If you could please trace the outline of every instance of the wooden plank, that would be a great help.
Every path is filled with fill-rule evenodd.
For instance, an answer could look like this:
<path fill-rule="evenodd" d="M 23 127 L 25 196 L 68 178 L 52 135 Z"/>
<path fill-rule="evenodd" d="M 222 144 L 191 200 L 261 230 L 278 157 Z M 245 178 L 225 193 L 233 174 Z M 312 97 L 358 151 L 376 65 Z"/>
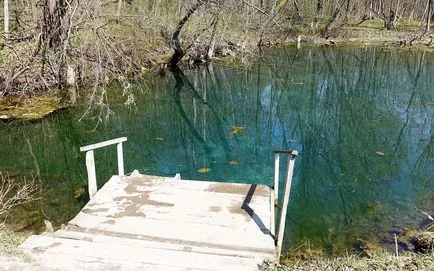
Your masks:
<path fill-rule="evenodd" d="M 90 215 L 104 219 L 102 222 L 116 224 L 120 215 L 127 217 L 133 217 L 137 218 L 141 216 L 141 220 L 145 223 L 150 220 L 155 221 L 161 221 L 161 223 L 172 224 L 184 223 L 188 220 L 188 224 L 195 225 L 201 225 L 205 227 L 209 225 L 230 228 L 236 228 L 240 230 L 251 232 L 255 234 L 258 232 L 272 232 L 267 222 L 270 220 L 270 217 L 264 217 L 254 216 L 251 218 L 247 215 L 242 214 L 216 215 L 211 213 L 209 214 L 203 215 L 195 213 L 178 214 L 175 212 L 161 212 L 156 210 L 146 211 L 142 211 L 141 209 L 136 211 L 130 216 L 124 214 L 124 212 L 113 212 L 108 215 L 104 214 L 99 215 L 94 213 Z M 78 220 L 75 220 L 70 223 L 73 223 Z M 81 219 L 79 216 L 77 219 Z"/>
<path fill-rule="evenodd" d="M 136 234 L 158 238 L 169 239 L 183 241 L 189 241 L 220 245 L 233 246 L 241 246 L 247 248 L 259 248 L 265 250 L 274 250 L 274 242 L 269 234 L 263 232 L 255 225 L 246 223 L 241 225 L 218 225 L 194 223 L 187 221 L 178 221 L 175 223 L 169 220 L 166 221 L 161 219 L 156 220 L 148 219 L 144 219 L 141 217 L 127 216 L 115 218 L 109 218 L 82 213 L 73 219 L 69 224 L 84 228 L 115 232 L 129 234 Z"/>
<path fill-rule="evenodd" d="M 250 241 L 249 246 L 253 247 L 257 246 L 263 249 L 274 250 L 274 241 L 270 234 L 270 196 L 272 192 L 268 187 L 263 187 L 264 191 L 268 191 L 268 195 L 256 196 L 254 192 L 252 198 L 243 206 L 248 195 L 241 194 L 246 192 L 252 185 L 240 184 L 234 184 L 236 188 L 232 189 L 232 184 L 228 184 L 188 181 L 175 181 L 170 179 L 153 176 L 143 176 L 139 178 L 123 178 L 113 177 L 98 193 L 98 197 L 90 201 L 80 214 L 69 223 L 79 227 L 128 234 L 135 233 L 151 237 L 175 240 L 209 243 L 220 245 L 238 245 Z M 219 189 L 218 185 L 223 185 L 225 189 Z M 133 229 L 127 225 L 137 225 Z M 251 213 L 246 212 L 249 207 Z M 213 240 L 216 236 L 218 240 Z"/>
<path fill-rule="evenodd" d="M 121 137 L 119 138 L 118 138 L 102 142 L 85 146 L 81 147 L 80 146 L 80 151 L 83 152 L 100 148 L 115 144 L 127 141 L 127 138 L 125 137 Z"/>
<path fill-rule="evenodd" d="M 121 211 L 134 205 L 135 207 L 144 211 L 155 210 L 162 213 L 175 212 L 182 214 L 195 212 L 199 214 L 212 213 L 216 215 L 225 214 L 243 214 L 249 211 L 245 209 L 251 208 L 257 215 L 270 217 L 270 202 L 269 197 L 253 197 L 247 201 L 247 196 L 239 195 L 194 191 L 186 192 L 183 190 L 173 189 L 167 192 L 161 189 L 151 191 L 125 192 L 122 186 L 116 187 L 103 187 L 98 193 L 98 197 L 94 200 L 92 200 L 84 207 L 83 211 L 89 213 Z M 182 193 L 175 193 L 182 190 Z"/>
<path fill-rule="evenodd" d="M 232 225 L 236 221 L 240 223 L 254 223 L 253 219 L 258 216 L 262 221 L 263 227 L 268 229 L 270 224 L 270 209 L 269 204 L 262 206 L 247 205 L 243 206 L 236 203 L 226 206 L 222 206 L 219 201 L 210 198 L 210 202 L 194 208 L 194 199 L 183 203 L 176 203 L 171 207 L 159 206 L 162 202 L 158 202 L 157 205 L 142 204 L 137 201 L 129 200 L 124 200 L 116 205 L 106 203 L 100 204 L 87 208 L 83 209 L 82 213 L 84 213 L 96 216 L 111 217 L 115 218 L 125 216 L 133 216 L 151 219 L 177 220 L 184 219 L 192 222 L 201 221 L 204 223 L 213 223 L 225 225 Z M 198 206 L 203 202 L 197 201 Z"/>
<path fill-rule="evenodd" d="M 48 235 L 29 238 L 22 246 L 50 268 L 68 269 L 71 264 L 75 269 L 98 270 L 113 269 L 168 270 L 254 270 L 266 259 L 275 260 L 275 247 L 271 232 L 274 191 L 267 186 L 242 184 L 177 180 L 170 178 L 143 175 L 138 177 L 125 177 L 113 176 L 67 226 L 64 230 Z"/>
<path fill-rule="evenodd" d="M 178 189 L 183 186 L 188 186 L 192 183 L 187 181 L 180 183 L 176 182 L 177 186 L 175 188 L 163 189 L 159 184 L 167 181 L 161 178 L 159 182 L 154 182 L 152 188 L 140 186 L 138 181 L 130 188 L 131 182 L 127 180 L 116 178 L 107 183 L 98 193 L 98 197 L 92 200 L 83 208 L 82 212 L 88 214 L 110 218 L 116 218 L 122 216 L 141 216 L 145 219 L 159 219 L 165 221 L 188 221 L 192 223 L 212 224 L 233 226 L 251 223 L 251 227 L 255 230 L 270 230 L 270 199 L 271 191 L 269 190 L 268 198 L 260 196 L 260 197 L 253 196 L 247 200 L 248 195 L 232 193 L 219 193 L 197 190 L 190 191 L 185 189 Z"/>
<path fill-rule="evenodd" d="M 126 181 L 132 189 L 134 186 L 138 186 L 154 188 L 158 185 L 158 189 L 163 189 L 166 191 L 171 191 L 171 189 L 182 189 L 190 191 L 216 192 L 216 193 L 246 195 L 251 188 L 252 184 L 232 183 L 228 183 L 207 181 L 185 180 L 178 180 L 171 178 L 160 177 L 156 176 L 144 175 L 140 177 L 126 177 Z M 262 196 L 268 198 L 271 188 L 265 185 L 256 185 L 254 197 Z M 116 182 L 118 183 L 123 182 L 118 180 Z M 107 184 L 113 181 L 111 179 Z M 116 179 L 116 176 L 111 177 Z"/>
<path fill-rule="evenodd" d="M 94 262 L 107 264 L 105 266 L 117 266 L 127 264 L 134 264 L 135 267 L 139 268 L 143 265 L 152 265 L 203 270 L 253 270 L 257 269 L 258 259 L 254 259 L 242 257 L 235 257 L 192 252 L 187 249 L 181 251 L 173 250 L 149 248 L 138 246 L 131 247 L 123 244 L 98 243 L 79 240 L 56 238 L 41 235 L 43 236 L 32 236 L 21 246 L 34 256 L 38 257 L 42 260 L 47 260 L 57 268 L 62 269 L 65 265 L 64 258 L 80 259 L 82 262 L 89 263 Z M 101 270 L 101 265 L 94 269 Z M 51 256 L 51 258 L 46 257 Z"/>
<path fill-rule="evenodd" d="M 191 243 L 187 244 L 166 242 L 147 240 L 139 235 L 125 235 L 117 236 L 116 233 L 110 232 L 104 232 L 95 230 L 85 231 L 79 231 L 83 229 L 75 228 L 68 228 L 65 230 L 60 230 L 50 234 L 49 236 L 53 237 L 77 240 L 88 241 L 96 243 L 115 244 L 119 244 L 131 247 L 142 247 L 160 249 L 184 251 L 187 246 L 189 252 L 220 255 L 236 257 L 241 257 L 255 259 L 263 259 L 275 256 L 271 253 L 263 253 L 255 251 L 239 250 L 234 247 L 227 248 L 221 247 L 212 247 L 201 244 L 197 244 Z"/>

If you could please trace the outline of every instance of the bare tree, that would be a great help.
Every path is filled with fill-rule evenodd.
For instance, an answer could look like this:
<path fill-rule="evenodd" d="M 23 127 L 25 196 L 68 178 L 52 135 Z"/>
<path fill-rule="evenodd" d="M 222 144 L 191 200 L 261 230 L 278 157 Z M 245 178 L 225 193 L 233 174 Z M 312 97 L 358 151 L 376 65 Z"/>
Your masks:
<path fill-rule="evenodd" d="M 173 34 L 172 37 L 172 48 L 174 52 L 169 62 L 169 66 L 172 67 L 176 67 L 189 48 L 190 48 L 192 44 L 188 46 L 184 49 L 180 40 L 180 34 L 184 26 L 190 18 L 195 12 L 198 8 L 205 4 L 209 0 L 198 0 L 187 12 L 187 13 L 179 22 L 176 29 Z"/>
<path fill-rule="evenodd" d="M 6 214 L 9 210 L 15 206 L 25 204 L 30 202 L 36 199 L 35 196 L 38 190 L 38 187 L 33 181 L 29 182 L 25 182 L 21 185 L 19 185 L 13 180 L 6 176 L 5 178 L 0 172 L 0 216 Z"/>
<path fill-rule="evenodd" d="M 430 25 L 432 17 L 434 17 L 434 13 L 432 11 L 432 0 L 428 0 L 427 3 L 427 8 L 426 25 L 426 31 L 427 33 L 430 32 Z"/>

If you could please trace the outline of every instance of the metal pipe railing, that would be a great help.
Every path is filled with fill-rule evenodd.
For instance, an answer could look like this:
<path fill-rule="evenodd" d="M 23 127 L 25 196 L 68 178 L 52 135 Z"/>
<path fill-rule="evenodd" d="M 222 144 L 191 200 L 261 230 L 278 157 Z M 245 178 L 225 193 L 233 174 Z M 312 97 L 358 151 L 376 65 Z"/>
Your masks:
<path fill-rule="evenodd" d="M 294 169 L 295 159 L 298 154 L 298 152 L 294 150 L 274 150 L 275 156 L 275 161 L 274 188 L 274 201 L 273 210 L 271 215 L 272 219 L 271 223 L 272 231 L 273 233 L 275 230 L 275 225 L 276 209 L 278 206 L 279 190 L 279 177 L 280 159 L 280 155 L 283 154 L 289 155 L 287 167 L 286 176 L 284 187 L 284 192 L 282 206 L 278 228 L 278 232 L 276 237 L 277 259 L 279 260 L 280 258 L 283 241 L 287 211 L 293 174 Z"/>

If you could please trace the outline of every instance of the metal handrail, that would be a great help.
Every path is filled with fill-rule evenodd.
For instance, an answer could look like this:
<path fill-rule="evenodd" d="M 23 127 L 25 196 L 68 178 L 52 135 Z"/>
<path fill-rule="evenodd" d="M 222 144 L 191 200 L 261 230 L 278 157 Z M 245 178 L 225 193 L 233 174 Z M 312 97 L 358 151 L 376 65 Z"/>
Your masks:
<path fill-rule="evenodd" d="M 276 237 L 277 259 L 280 258 L 283 241 L 288 203 L 289 201 L 290 192 L 292 181 L 293 173 L 294 169 L 295 159 L 298 154 L 297 150 L 275 150 L 275 163 L 274 182 L 274 186 L 273 188 L 274 192 L 272 200 L 273 201 L 272 208 L 272 217 L 271 226 L 273 233 L 275 229 L 276 208 L 278 205 L 279 179 L 280 157 L 281 153 L 289 156 L 286 174 L 285 184 L 284 191 L 284 195 L 278 228 L 278 233 Z"/>
<path fill-rule="evenodd" d="M 80 152 L 86 152 L 86 163 L 88 178 L 88 186 L 89 196 L 91 200 L 97 191 L 97 184 L 95 167 L 94 154 L 94 150 L 100 148 L 112 145 L 117 144 L 117 153 L 118 173 L 119 177 L 124 176 L 124 167 L 123 152 L 123 148 L 122 143 L 128 140 L 124 137 L 118 138 L 98 143 L 80 147 Z"/>

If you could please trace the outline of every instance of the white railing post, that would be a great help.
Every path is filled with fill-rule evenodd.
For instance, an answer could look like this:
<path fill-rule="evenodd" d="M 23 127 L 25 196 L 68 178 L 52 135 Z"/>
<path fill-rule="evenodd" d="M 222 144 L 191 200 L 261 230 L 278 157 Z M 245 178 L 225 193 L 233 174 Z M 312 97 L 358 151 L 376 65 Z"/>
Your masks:
<path fill-rule="evenodd" d="M 88 188 L 90 200 L 94 196 L 97 191 L 96 171 L 95 170 L 94 151 L 90 150 L 86 152 L 86 164 L 88 176 Z"/>
<path fill-rule="evenodd" d="M 95 165 L 94 154 L 94 150 L 100 148 L 112 145 L 117 144 L 117 157 L 118 171 L 119 177 L 125 176 L 124 171 L 123 149 L 122 142 L 128 141 L 126 137 L 122 137 L 86 146 L 80 147 L 80 152 L 86 152 L 86 164 L 88 176 L 88 187 L 90 200 L 96 194 L 97 190 L 97 185 Z"/>
<path fill-rule="evenodd" d="M 279 153 L 275 153 L 275 160 L 274 177 L 274 197 L 276 202 L 273 204 L 277 205 L 278 199 L 278 195 L 279 177 L 279 173 L 280 157 Z"/>
<path fill-rule="evenodd" d="M 124 175 L 124 168 L 123 151 L 122 142 L 121 142 L 117 144 L 117 155 L 118 169 L 118 173 L 119 177 L 125 176 Z"/>
<path fill-rule="evenodd" d="M 279 176 L 280 157 L 279 153 L 275 153 L 274 176 L 274 183 L 273 192 L 270 199 L 271 215 L 270 219 L 271 219 L 270 227 L 270 231 L 272 235 L 275 235 L 276 208 L 278 204 L 278 196 Z"/>
<path fill-rule="evenodd" d="M 289 202 L 290 192 L 291 187 L 295 161 L 295 157 L 298 155 L 298 151 L 292 151 L 290 152 L 284 151 L 280 153 L 285 153 L 289 154 L 288 161 L 284 191 L 281 214 L 280 215 L 280 219 L 278 227 L 277 244 L 277 259 L 279 260 L 281 255 L 281 251 L 282 247 L 284 234 L 288 203 Z"/>

